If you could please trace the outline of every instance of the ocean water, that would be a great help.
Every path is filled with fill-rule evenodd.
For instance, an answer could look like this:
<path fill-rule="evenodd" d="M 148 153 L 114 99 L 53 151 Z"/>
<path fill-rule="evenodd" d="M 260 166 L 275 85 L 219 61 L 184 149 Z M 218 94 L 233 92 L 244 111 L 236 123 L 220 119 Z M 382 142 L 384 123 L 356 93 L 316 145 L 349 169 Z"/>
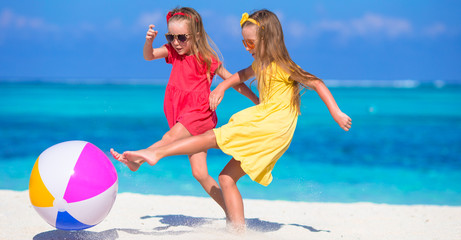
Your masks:
<path fill-rule="evenodd" d="M 461 86 L 439 82 L 424 84 L 412 81 L 388 82 L 356 81 L 329 81 L 328 85 L 341 109 L 353 119 L 353 128 L 347 133 L 338 127 L 315 92 L 307 91 L 302 97 L 302 113 L 290 148 L 275 166 L 273 181 L 267 188 L 257 184 L 246 176 L 239 181 L 239 188 L 244 198 L 317 202 L 368 202 L 398 204 L 418 204 L 461 205 Z M 144 148 L 159 140 L 168 129 L 163 113 L 163 95 L 165 86 L 142 84 L 92 84 L 23 82 L 19 83 L 1 82 L 0 87 L 0 189 L 27 190 L 31 170 L 35 161 L 42 151 L 57 143 L 70 140 L 83 140 L 91 142 L 108 154 L 111 147 L 120 151 Z M 138 172 L 131 172 L 122 164 L 111 159 L 118 172 L 120 192 L 134 192 L 146 194 L 208 196 L 192 176 L 187 156 L 176 156 L 163 159 L 155 166 L 143 165 Z M 225 124 L 233 113 L 250 106 L 251 102 L 233 90 L 229 90 L 218 110 L 219 126 Z M 231 157 L 214 148 L 208 152 L 208 169 L 211 176 L 216 177 Z"/>

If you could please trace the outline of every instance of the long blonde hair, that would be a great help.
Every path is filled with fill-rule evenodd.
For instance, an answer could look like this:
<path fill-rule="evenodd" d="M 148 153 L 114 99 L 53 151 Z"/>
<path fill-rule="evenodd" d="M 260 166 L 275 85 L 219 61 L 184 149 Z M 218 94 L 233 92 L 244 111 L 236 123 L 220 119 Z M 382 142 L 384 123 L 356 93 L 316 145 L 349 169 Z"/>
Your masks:
<path fill-rule="evenodd" d="M 187 21 L 187 24 L 190 31 L 190 36 L 188 40 L 192 42 L 191 49 L 192 54 L 195 56 L 199 64 L 206 64 L 207 73 L 206 73 L 208 81 L 211 82 L 211 65 L 213 60 L 222 62 L 222 58 L 218 48 L 208 35 L 205 30 L 203 24 L 202 19 L 200 15 L 195 9 L 187 7 L 179 7 L 172 10 L 168 13 L 171 17 L 166 19 L 168 19 L 167 23 L 174 21 L 183 20 Z M 181 14 L 175 14 L 177 13 L 183 13 Z"/>
<path fill-rule="evenodd" d="M 284 37 L 281 24 L 279 20 L 275 14 L 268 10 L 263 9 L 255 12 L 249 15 L 250 18 L 256 20 L 259 24 L 257 35 L 257 43 L 255 50 L 255 55 L 254 68 L 258 84 L 258 88 L 263 89 L 263 92 L 270 93 L 270 81 L 266 81 L 267 71 L 274 71 L 270 66 L 274 62 L 286 72 L 290 75 L 289 80 L 293 82 L 293 93 L 291 101 L 292 108 L 299 114 L 300 112 L 300 93 L 303 87 L 308 88 L 304 83 L 309 82 L 307 81 L 321 80 L 315 76 L 307 72 L 300 67 L 291 59 L 284 42 Z M 247 21 L 242 24 L 242 29 L 249 24 L 257 25 L 251 21 Z"/>

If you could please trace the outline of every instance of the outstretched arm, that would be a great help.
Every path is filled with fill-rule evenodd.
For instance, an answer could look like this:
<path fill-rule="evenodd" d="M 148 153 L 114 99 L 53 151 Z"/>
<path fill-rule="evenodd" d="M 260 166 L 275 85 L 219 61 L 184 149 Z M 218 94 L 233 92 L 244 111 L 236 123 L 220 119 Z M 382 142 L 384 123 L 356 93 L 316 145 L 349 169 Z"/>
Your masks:
<path fill-rule="evenodd" d="M 211 110 L 215 110 L 222 100 L 225 92 L 228 88 L 232 87 L 240 93 L 245 96 L 249 98 L 254 104 L 259 104 L 259 99 L 244 82 L 254 76 L 254 72 L 251 66 L 247 68 L 242 70 L 241 69 L 238 73 L 231 75 L 224 67 L 220 67 L 216 72 L 221 78 L 226 80 L 221 83 L 210 93 L 210 97 L 209 101 Z"/>
<path fill-rule="evenodd" d="M 310 88 L 316 91 L 323 102 L 324 102 L 333 118 L 343 130 L 348 131 L 351 127 L 352 122 L 350 117 L 342 112 L 338 106 L 334 98 L 329 90 L 323 82 L 324 81 L 318 80 L 312 80 L 307 82 L 302 83 L 306 85 Z"/>
<path fill-rule="evenodd" d="M 154 30 L 155 25 L 150 24 L 152 25 L 149 25 L 149 29 L 146 34 L 146 40 L 143 49 L 143 53 L 144 59 L 149 61 L 155 59 L 164 58 L 168 56 L 168 51 L 165 46 L 159 47 L 161 48 L 156 48 L 154 49 L 152 45 L 154 40 L 158 33 L 158 31 Z"/>

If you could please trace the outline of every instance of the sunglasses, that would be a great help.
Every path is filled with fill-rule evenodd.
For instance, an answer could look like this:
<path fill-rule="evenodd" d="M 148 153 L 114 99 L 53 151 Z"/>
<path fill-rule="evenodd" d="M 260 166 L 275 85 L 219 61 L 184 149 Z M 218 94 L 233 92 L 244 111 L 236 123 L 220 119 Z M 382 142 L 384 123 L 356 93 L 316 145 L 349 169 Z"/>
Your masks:
<path fill-rule="evenodd" d="M 187 41 L 190 34 L 165 34 L 166 40 L 170 43 L 174 41 L 174 39 L 176 39 L 180 42 L 183 43 Z"/>
<path fill-rule="evenodd" d="M 253 40 L 242 40 L 244 46 L 249 49 L 254 49 L 255 47 L 255 41 Z"/>

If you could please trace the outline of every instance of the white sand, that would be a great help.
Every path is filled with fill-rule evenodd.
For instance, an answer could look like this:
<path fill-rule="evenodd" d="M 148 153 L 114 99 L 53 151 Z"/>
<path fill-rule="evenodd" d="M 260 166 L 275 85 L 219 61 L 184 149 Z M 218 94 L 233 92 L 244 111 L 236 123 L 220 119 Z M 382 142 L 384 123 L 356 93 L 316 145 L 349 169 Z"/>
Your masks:
<path fill-rule="evenodd" d="M 209 198 L 145 195 L 126 193 L 119 194 L 111 211 L 104 221 L 94 227 L 82 231 L 70 232 L 57 230 L 47 224 L 35 211 L 31 205 L 27 191 L 20 192 L 3 190 L 0 193 L 0 240 L 21 239 L 47 240 L 55 239 L 195 239 L 319 239 L 339 239 L 354 240 L 359 239 L 382 240 L 386 239 L 399 240 L 413 239 L 418 240 L 432 239 L 449 240 L 461 240 L 461 207 L 419 205 L 415 206 L 376 204 L 368 203 L 341 204 L 335 203 L 318 203 L 254 200 L 244 200 L 248 231 L 243 237 L 227 233 L 221 209 Z"/>

